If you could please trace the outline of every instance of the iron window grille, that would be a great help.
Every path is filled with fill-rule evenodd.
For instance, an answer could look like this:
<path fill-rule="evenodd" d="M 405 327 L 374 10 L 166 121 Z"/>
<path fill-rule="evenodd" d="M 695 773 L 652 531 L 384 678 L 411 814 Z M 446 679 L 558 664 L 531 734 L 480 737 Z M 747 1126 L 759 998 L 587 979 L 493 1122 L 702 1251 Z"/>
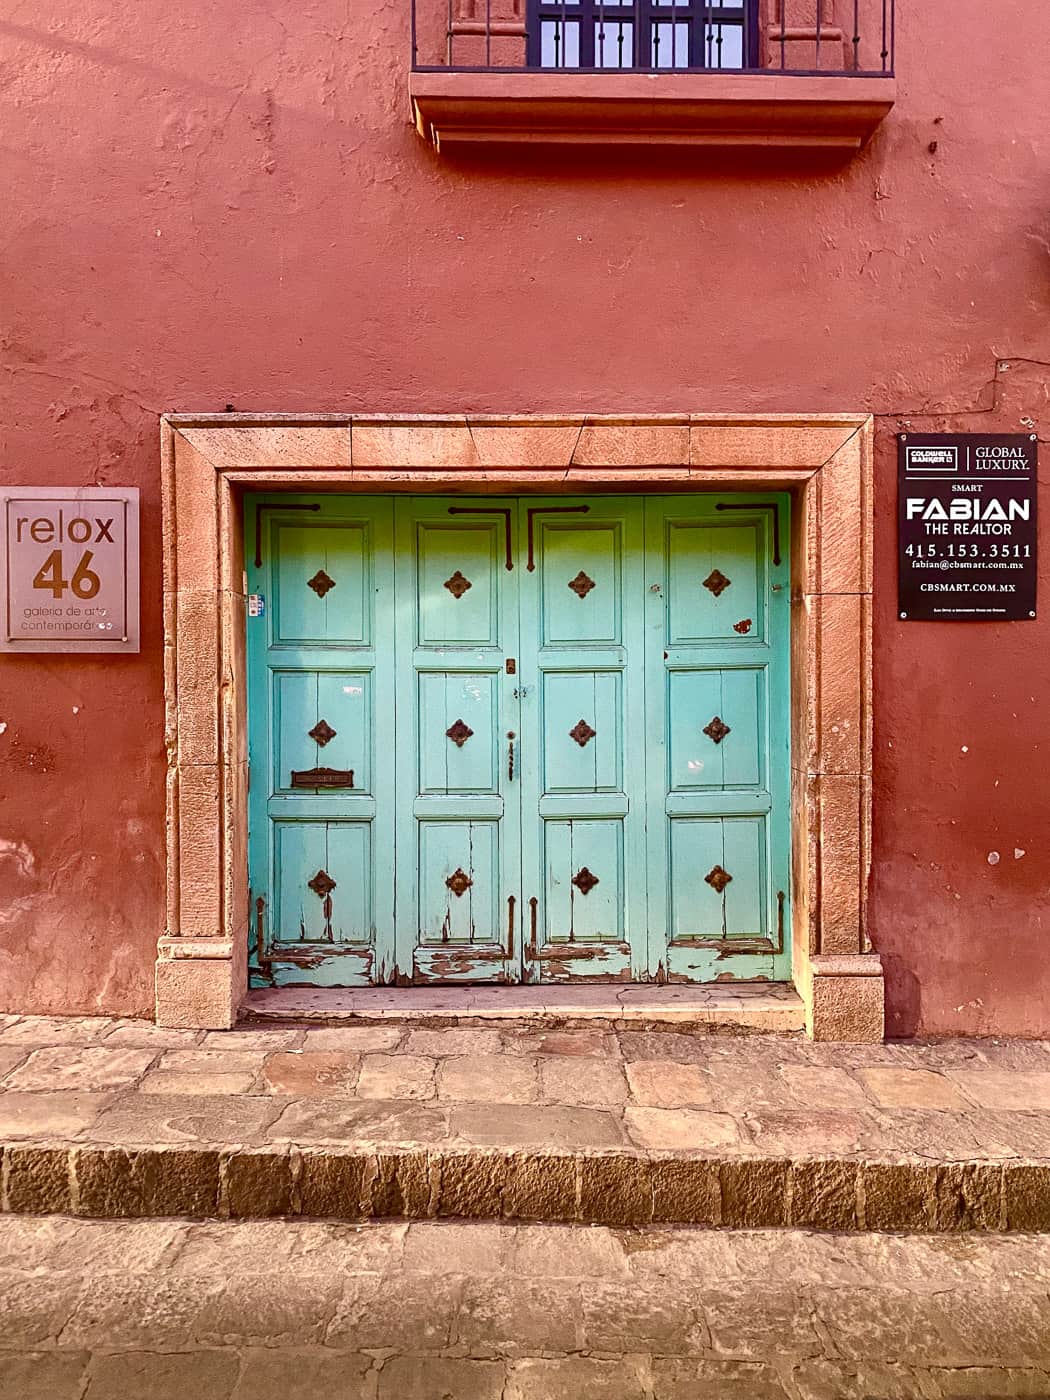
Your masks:
<path fill-rule="evenodd" d="M 706 0 L 547 0 L 527 0 L 527 66 L 538 69 L 667 71 L 690 70 L 742 71 L 758 65 L 758 8 L 756 0 L 743 0 L 736 4 L 713 4 Z"/>
<path fill-rule="evenodd" d="M 411 0 L 412 66 L 416 72 L 481 71 L 627 73 L 740 72 L 802 76 L 893 77 L 895 62 L 895 0 L 788 0 L 666 0 Z"/>

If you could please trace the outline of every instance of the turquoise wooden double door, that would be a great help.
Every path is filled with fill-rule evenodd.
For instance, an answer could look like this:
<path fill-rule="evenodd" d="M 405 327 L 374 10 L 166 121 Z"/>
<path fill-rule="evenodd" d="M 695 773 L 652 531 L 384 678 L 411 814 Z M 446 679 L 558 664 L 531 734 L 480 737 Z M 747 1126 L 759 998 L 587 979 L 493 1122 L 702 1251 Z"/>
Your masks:
<path fill-rule="evenodd" d="M 573 498 L 290 496 L 247 499 L 251 935 L 253 976 L 260 983 L 350 986 L 439 982 L 666 981 L 785 978 L 789 975 L 789 498 L 691 495 Z"/>

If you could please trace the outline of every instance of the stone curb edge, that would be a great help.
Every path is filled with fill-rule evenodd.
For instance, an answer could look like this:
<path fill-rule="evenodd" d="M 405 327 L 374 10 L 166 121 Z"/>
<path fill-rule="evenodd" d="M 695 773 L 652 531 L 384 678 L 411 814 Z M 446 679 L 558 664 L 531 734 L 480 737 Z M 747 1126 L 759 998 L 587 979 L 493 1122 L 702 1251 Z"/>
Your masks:
<path fill-rule="evenodd" d="M 833 1231 L 1050 1231 L 1050 1162 L 953 1162 L 855 1160 L 838 1158 L 641 1157 L 622 1153 L 562 1154 L 528 1151 L 392 1149 L 362 1150 L 72 1146 L 11 1144 L 0 1146 L 0 1212 L 22 1214 L 60 1214 L 91 1218 L 270 1218 L 287 1216 L 355 1222 L 379 1218 L 503 1220 L 598 1224 L 613 1227 L 677 1224 L 737 1228 L 791 1227 Z"/>

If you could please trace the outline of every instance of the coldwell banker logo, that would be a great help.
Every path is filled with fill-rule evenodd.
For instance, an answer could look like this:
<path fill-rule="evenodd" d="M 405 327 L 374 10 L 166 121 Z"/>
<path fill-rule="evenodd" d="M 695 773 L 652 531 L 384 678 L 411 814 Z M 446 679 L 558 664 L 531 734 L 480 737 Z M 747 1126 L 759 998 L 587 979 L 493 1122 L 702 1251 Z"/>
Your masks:
<path fill-rule="evenodd" d="M 907 447 L 907 471 L 909 475 L 939 475 L 959 473 L 958 446 Z"/>

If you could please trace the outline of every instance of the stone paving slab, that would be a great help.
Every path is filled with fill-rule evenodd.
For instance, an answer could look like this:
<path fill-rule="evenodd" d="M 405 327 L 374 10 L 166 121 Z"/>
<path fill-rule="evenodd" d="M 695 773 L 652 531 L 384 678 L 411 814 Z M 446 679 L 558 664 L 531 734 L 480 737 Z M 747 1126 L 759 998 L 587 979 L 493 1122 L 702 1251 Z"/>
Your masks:
<path fill-rule="evenodd" d="M 793 1231 L 611 1230 L 603 1227 L 424 1222 L 352 1225 L 299 1222 L 82 1221 L 57 1217 L 0 1217 L 0 1400 L 318 1400 L 825 1400 L 986 1400 L 1050 1396 L 1050 1254 L 1039 1236 L 838 1235 Z"/>
<path fill-rule="evenodd" d="M 862 1046 L 817 1045 L 792 1035 L 729 1035 L 702 1028 L 645 1028 L 618 1022 L 423 1024 L 415 1020 L 344 1026 L 250 1026 L 230 1032 L 169 1031 L 146 1023 L 102 1019 L 4 1018 L 0 1025 L 0 1208 L 8 1212 L 245 1217 L 287 1214 L 354 1220 L 377 1216 L 530 1218 L 624 1226 L 660 1222 L 747 1227 L 800 1225 L 830 1230 L 1050 1230 L 1050 1043 L 973 1040 Z"/>

